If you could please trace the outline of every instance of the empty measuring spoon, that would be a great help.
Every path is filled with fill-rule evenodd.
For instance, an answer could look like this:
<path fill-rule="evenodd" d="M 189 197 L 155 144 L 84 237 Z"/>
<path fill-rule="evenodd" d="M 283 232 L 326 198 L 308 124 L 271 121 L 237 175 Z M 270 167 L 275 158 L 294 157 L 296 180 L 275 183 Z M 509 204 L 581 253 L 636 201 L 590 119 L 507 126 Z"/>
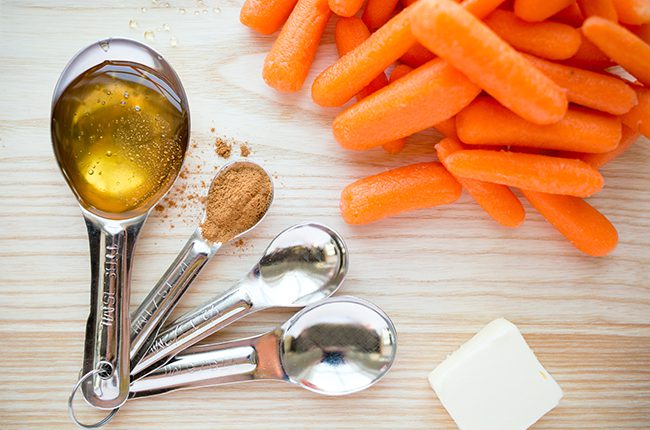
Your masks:
<path fill-rule="evenodd" d="M 389 370 L 395 358 L 397 343 L 395 327 L 385 313 L 371 303 L 352 297 L 340 297 L 328 299 L 302 310 L 275 330 L 259 336 L 237 341 L 194 347 L 143 378 L 132 382 L 130 398 L 146 397 L 181 389 L 195 388 L 255 380 L 279 380 L 303 387 L 316 393 L 335 396 L 349 394 L 368 388 L 380 380 Z"/>
<path fill-rule="evenodd" d="M 154 369 L 164 364 L 176 354 L 224 327 L 255 311 L 277 307 L 304 307 L 328 297 L 338 289 L 347 273 L 348 255 L 346 245 L 338 234 L 326 226 L 316 223 L 304 223 L 292 227 L 280 233 L 271 243 L 260 260 L 245 277 L 224 293 L 201 307 L 184 315 L 163 329 L 144 358 L 132 370 L 132 379 L 138 379 Z"/>
<path fill-rule="evenodd" d="M 88 231 L 91 268 L 91 291 L 90 310 L 86 328 L 82 375 L 72 395 L 80 388 L 88 404 L 101 409 L 115 409 L 127 399 L 129 380 L 129 309 L 131 264 L 136 238 L 150 211 L 169 189 L 180 171 L 189 139 L 190 120 L 186 95 L 178 76 L 160 54 L 143 44 L 132 40 L 115 38 L 100 41 L 81 50 L 68 64 L 60 76 L 53 94 L 51 120 L 51 135 L 54 152 L 61 171 L 80 204 Z"/>
<path fill-rule="evenodd" d="M 256 173 L 258 181 L 264 181 L 265 188 L 270 194 L 259 201 L 263 207 L 257 209 L 254 218 L 250 218 L 250 225 L 234 225 L 240 229 L 228 230 L 222 234 L 218 233 L 215 242 L 203 229 L 209 220 L 207 208 L 203 214 L 201 224 L 194 232 L 176 258 L 158 282 L 140 305 L 131 318 L 131 366 L 132 370 L 141 368 L 140 362 L 152 345 L 156 335 L 191 283 L 205 265 L 218 251 L 224 242 L 233 240 L 247 233 L 260 223 L 270 206 L 273 198 L 273 189 L 271 177 L 262 167 L 249 161 L 235 161 L 222 166 L 214 177 L 208 192 L 207 206 L 211 204 L 210 199 L 218 187 L 226 188 L 238 185 L 229 174 L 240 172 Z M 246 193 L 245 198 L 232 198 L 225 207 L 215 207 L 222 212 L 241 214 L 256 195 L 252 193 Z"/>

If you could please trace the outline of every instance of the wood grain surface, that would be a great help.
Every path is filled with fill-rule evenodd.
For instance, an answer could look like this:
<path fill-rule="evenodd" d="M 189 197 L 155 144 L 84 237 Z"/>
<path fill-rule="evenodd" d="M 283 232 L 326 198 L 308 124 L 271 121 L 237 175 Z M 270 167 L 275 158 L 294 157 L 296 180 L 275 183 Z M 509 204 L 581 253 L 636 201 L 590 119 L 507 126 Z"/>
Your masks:
<path fill-rule="evenodd" d="M 614 222 L 621 236 L 618 248 L 609 258 L 587 258 L 575 250 L 530 207 L 525 225 L 515 231 L 497 226 L 465 195 L 453 206 L 414 212 L 365 227 L 347 227 L 338 216 L 338 192 L 353 179 L 389 168 L 434 157 L 434 132 L 414 136 L 404 153 L 390 157 L 380 150 L 358 153 L 345 152 L 333 141 L 329 125 L 337 110 L 316 108 L 305 94 L 279 96 L 261 83 L 260 65 L 274 38 L 254 35 L 237 22 L 241 0 L 167 1 L 136 0 L 68 1 L 0 0 L 0 362 L 0 429 L 73 429 L 66 413 L 66 399 L 78 376 L 89 297 L 89 266 L 86 233 L 80 212 L 53 159 L 49 133 L 50 99 L 57 77 L 71 56 L 82 47 L 105 36 L 124 36 L 145 41 L 144 31 L 153 31 L 155 39 L 146 41 L 161 51 L 177 70 L 189 95 L 193 128 L 188 177 L 176 184 L 176 193 L 185 185 L 201 193 L 200 181 L 209 181 L 215 167 L 225 162 L 213 153 L 216 134 L 249 141 L 254 159 L 264 164 L 276 177 L 276 199 L 268 218 L 238 246 L 227 246 L 202 273 L 179 308 L 185 311 L 228 287 L 256 262 L 269 240 L 285 227 L 307 220 L 321 221 L 340 231 L 350 247 L 351 271 L 341 292 L 372 300 L 390 315 L 399 330 L 399 356 L 391 373 L 377 386 L 351 397 L 327 398 L 280 383 L 259 383 L 188 391 L 127 403 L 108 429 L 456 429 L 427 383 L 426 373 L 493 318 L 506 317 L 518 325 L 544 365 L 566 393 L 561 405 L 536 424 L 534 429 L 649 429 L 650 423 L 650 148 L 648 140 L 640 140 L 628 153 L 603 169 L 607 187 L 590 201 Z M 200 206 L 189 199 L 186 206 L 153 213 L 140 238 L 134 265 L 132 305 L 134 309 L 176 255 L 198 221 Z M 268 330 L 289 316 L 288 312 L 269 312 L 229 328 L 212 339 L 231 339 Z M 314 69 L 321 70 L 334 58 L 331 22 Z M 82 418 L 96 418 L 98 414 L 83 411 Z"/>

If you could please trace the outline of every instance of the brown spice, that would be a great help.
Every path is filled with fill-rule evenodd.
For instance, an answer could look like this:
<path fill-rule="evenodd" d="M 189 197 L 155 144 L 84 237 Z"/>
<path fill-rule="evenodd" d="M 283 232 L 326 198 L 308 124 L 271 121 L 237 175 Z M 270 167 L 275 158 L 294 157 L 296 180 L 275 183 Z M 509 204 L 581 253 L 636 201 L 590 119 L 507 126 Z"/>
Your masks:
<path fill-rule="evenodd" d="M 260 167 L 250 163 L 235 165 L 218 175 L 215 179 L 208 194 L 206 209 L 206 218 L 201 227 L 203 235 L 209 241 L 215 243 L 224 243 L 255 225 L 265 214 L 270 204 L 272 195 L 272 185 L 269 177 Z"/>
<path fill-rule="evenodd" d="M 217 137 L 215 142 L 217 155 L 218 155 L 223 158 L 229 158 L 231 154 L 232 150 L 232 144 L 224 139 L 220 137 Z"/>
<path fill-rule="evenodd" d="M 250 155 L 251 151 L 248 145 L 246 144 L 240 144 L 240 155 L 243 157 L 247 157 Z"/>

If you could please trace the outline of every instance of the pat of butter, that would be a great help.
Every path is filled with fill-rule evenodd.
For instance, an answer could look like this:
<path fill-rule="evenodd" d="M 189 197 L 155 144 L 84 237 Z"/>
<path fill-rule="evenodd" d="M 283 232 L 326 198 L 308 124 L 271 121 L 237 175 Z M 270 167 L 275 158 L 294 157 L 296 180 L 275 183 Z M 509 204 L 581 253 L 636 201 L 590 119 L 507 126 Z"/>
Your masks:
<path fill-rule="evenodd" d="M 443 405 L 461 430 L 524 430 L 528 428 L 558 404 L 563 394 L 561 388 L 542 366 L 515 325 L 504 319 L 497 319 L 490 323 L 438 366 L 429 376 L 430 383 Z"/>

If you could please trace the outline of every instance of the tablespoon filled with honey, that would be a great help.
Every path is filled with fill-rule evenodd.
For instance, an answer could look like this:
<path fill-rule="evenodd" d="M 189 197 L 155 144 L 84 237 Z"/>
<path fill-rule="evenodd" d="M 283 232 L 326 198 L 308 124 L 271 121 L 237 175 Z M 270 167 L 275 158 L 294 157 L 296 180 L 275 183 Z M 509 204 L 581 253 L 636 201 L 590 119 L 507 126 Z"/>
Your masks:
<path fill-rule="evenodd" d="M 270 175 L 259 165 L 250 161 L 235 161 L 222 166 L 216 174 L 210 186 L 206 200 L 206 206 L 201 222 L 171 265 L 140 305 L 132 317 L 131 330 L 131 370 L 132 374 L 149 351 L 159 331 L 189 286 L 209 260 L 213 257 L 224 244 L 244 235 L 260 223 L 269 209 L 273 199 L 273 185 Z"/>
<path fill-rule="evenodd" d="M 108 39 L 93 44 L 80 51 L 64 69 L 54 91 L 51 116 L 51 134 L 54 152 L 60 169 L 78 201 L 88 230 L 91 268 L 91 288 L 90 311 L 86 328 L 82 376 L 77 386 L 90 406 L 102 409 L 116 409 L 127 399 L 129 387 L 129 326 L 130 272 L 135 243 L 139 232 L 150 211 L 169 189 L 181 170 L 189 139 L 190 119 L 186 95 L 178 76 L 160 54 L 143 44 L 127 39 Z"/>

